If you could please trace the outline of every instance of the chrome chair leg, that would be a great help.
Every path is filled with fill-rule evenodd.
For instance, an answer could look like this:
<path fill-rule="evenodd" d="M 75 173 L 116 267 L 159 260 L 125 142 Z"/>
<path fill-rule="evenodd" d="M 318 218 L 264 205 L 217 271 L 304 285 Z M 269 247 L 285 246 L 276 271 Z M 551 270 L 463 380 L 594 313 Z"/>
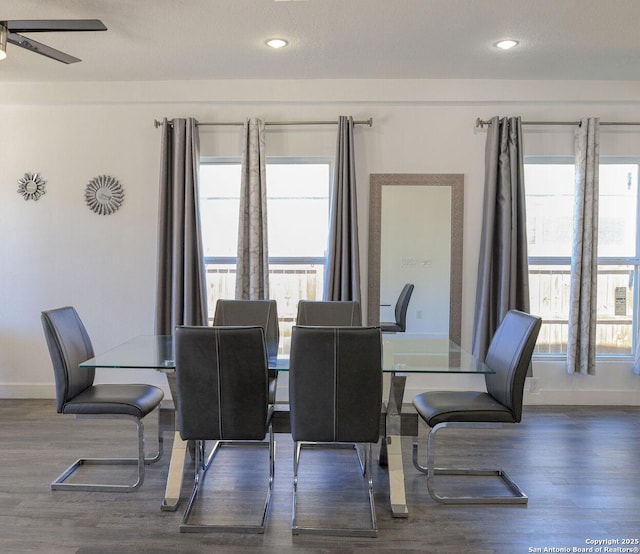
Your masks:
<path fill-rule="evenodd" d="M 144 462 L 147 466 L 155 463 L 159 461 L 162 457 L 164 453 L 164 440 L 161 423 L 160 416 L 160 412 L 158 409 L 158 434 L 157 439 L 158 445 L 157 452 L 152 456 L 146 457 L 145 455 Z"/>
<path fill-rule="evenodd" d="M 294 473 L 293 482 L 292 530 L 292 535 L 308 534 L 342 536 L 377 537 L 377 523 L 373 490 L 373 480 L 371 472 L 372 444 L 368 443 L 364 445 L 364 462 L 356 444 L 332 443 L 312 443 L 299 441 L 294 443 L 294 452 L 293 469 Z M 369 503 L 371 526 L 364 528 L 357 527 L 351 528 L 299 526 L 297 519 L 298 490 L 298 474 L 301 452 L 303 447 L 314 448 L 354 448 L 357 460 L 361 469 L 368 488 Z"/>
<path fill-rule="evenodd" d="M 367 456 L 367 449 L 366 451 L 367 446 L 365 444 L 365 448 L 364 459 L 358 447 L 358 444 L 354 444 L 353 448 L 354 447 L 357 457 L 361 470 L 362 475 L 366 477 L 367 472 L 369 468 L 369 462 Z"/>
<path fill-rule="evenodd" d="M 134 416 L 126 415 L 112 415 L 108 416 L 100 415 L 78 415 L 77 418 L 108 419 L 120 419 L 124 418 L 132 420 L 136 424 L 137 432 L 138 456 L 134 458 L 79 458 L 51 483 L 51 490 L 107 492 L 131 492 L 137 490 L 143 484 L 145 475 L 145 466 L 156 462 L 163 456 L 163 440 L 160 422 L 158 422 L 158 452 L 150 457 L 145 457 L 144 436 L 144 426 L 142 420 Z M 82 466 L 127 465 L 134 465 L 138 467 L 136 481 L 131 484 L 126 484 L 75 483 L 66 481 Z"/>
<path fill-rule="evenodd" d="M 471 422 L 444 422 L 434 426 L 430 431 L 427 437 L 427 466 L 421 465 L 418 460 L 418 454 L 419 446 L 417 436 L 413 444 L 413 465 L 419 471 L 427 475 L 427 489 L 432 499 L 442 504 L 528 504 L 528 497 L 508 475 L 501 469 L 449 468 L 435 466 L 435 436 L 438 431 L 447 428 L 498 428 L 502 425 L 497 423 Z M 499 477 L 512 493 L 512 495 L 462 496 L 445 496 L 436 492 L 435 487 L 436 475 L 476 476 Z"/>
<path fill-rule="evenodd" d="M 269 438 L 267 442 L 234 440 L 230 441 L 215 441 L 210 454 L 206 457 L 204 441 L 196 441 L 195 454 L 195 464 L 194 485 L 188 501 L 182 521 L 179 528 L 181 533 L 215 532 L 226 531 L 230 532 L 263 534 L 265 530 L 267 517 L 271 501 L 275 470 L 275 444 L 273 428 L 269 425 Z M 267 447 L 269 451 L 269 471 L 268 488 L 262 511 L 261 519 L 259 524 L 230 524 L 200 523 L 189 523 L 190 516 L 196 501 L 201 484 L 217 453 L 224 447 Z"/>

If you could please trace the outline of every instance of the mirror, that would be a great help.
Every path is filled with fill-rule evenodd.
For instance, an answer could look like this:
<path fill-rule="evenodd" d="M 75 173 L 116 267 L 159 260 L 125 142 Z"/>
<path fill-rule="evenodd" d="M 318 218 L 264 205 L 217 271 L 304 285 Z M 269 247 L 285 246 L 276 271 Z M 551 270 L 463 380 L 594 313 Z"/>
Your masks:
<path fill-rule="evenodd" d="M 418 332 L 447 337 L 459 345 L 461 340 L 462 267 L 463 214 L 464 208 L 464 177 L 460 174 L 370 174 L 370 187 L 368 293 L 368 325 L 379 325 L 381 309 L 384 321 L 393 321 L 395 304 L 403 284 L 410 282 L 415 285 L 407 316 L 407 332 Z"/>

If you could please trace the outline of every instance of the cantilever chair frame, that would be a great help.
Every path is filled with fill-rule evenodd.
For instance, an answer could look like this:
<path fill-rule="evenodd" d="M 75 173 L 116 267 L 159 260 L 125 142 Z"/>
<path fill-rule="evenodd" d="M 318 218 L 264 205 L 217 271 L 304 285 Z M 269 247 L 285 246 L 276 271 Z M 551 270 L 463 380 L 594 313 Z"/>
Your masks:
<path fill-rule="evenodd" d="M 268 442 L 262 441 L 223 440 L 213 441 L 213 447 L 207 458 L 205 454 L 205 448 L 206 444 L 204 440 L 197 440 L 195 450 L 195 470 L 194 483 L 180 527 L 180 532 L 185 533 L 225 531 L 243 533 L 263 534 L 266 528 L 266 521 L 271 501 L 275 471 L 275 444 L 272 420 L 274 408 L 269 406 Z M 268 488 L 263 507 L 261 520 L 258 525 L 241 524 L 235 525 L 197 524 L 188 522 L 201 484 L 217 453 L 224 447 L 242 448 L 269 447 L 269 473 Z"/>
<path fill-rule="evenodd" d="M 268 398 L 268 366 L 264 327 L 260 325 L 251 326 L 177 327 L 176 332 L 176 368 L 178 380 L 178 404 L 181 435 L 188 434 L 195 444 L 195 457 L 194 484 L 179 529 L 181 533 L 212 532 L 225 531 L 243 533 L 264 533 L 271 500 L 275 470 L 275 444 L 272 420 L 274 409 Z M 269 476 L 266 497 L 263 505 L 260 523 L 254 524 L 191 523 L 190 519 L 199 491 L 205 477 L 217 454 L 222 447 L 235 448 L 269 448 Z M 264 371 L 264 431 L 261 438 L 247 438 L 247 434 L 236 439 L 224 438 L 220 401 L 225 372 L 223 368 L 230 367 L 221 363 L 222 351 L 229 346 L 222 339 L 227 333 L 245 333 L 251 347 L 256 345 L 250 343 L 258 332 L 261 339 L 261 364 L 255 351 L 249 361 L 256 371 L 263 367 Z M 182 390 L 180 364 L 183 335 L 192 339 L 199 335 L 216 346 L 211 352 L 204 350 L 200 355 L 215 356 L 213 360 L 205 359 L 204 364 L 211 362 L 211 367 L 199 365 L 192 366 L 201 369 L 203 367 L 219 374 L 215 385 L 208 384 L 214 390 L 205 392 L 218 395 L 218 400 L 212 403 L 217 409 L 220 420 L 216 432 L 202 430 L 202 418 L 207 415 L 199 414 L 199 428 L 194 431 L 192 422 L 188 424 L 189 429 L 183 432 L 185 399 Z M 209 456 L 205 456 L 206 441 L 211 441 L 213 446 Z M 235 407 L 233 412 L 225 416 L 231 421 L 235 420 L 238 411 Z M 194 351 L 194 346 L 187 343 L 184 347 L 185 352 Z M 193 377 L 192 371 L 184 374 Z M 189 364 L 185 363 L 185 368 L 190 368 Z M 212 335 L 213 341 L 206 335 Z M 263 440 L 268 434 L 268 441 Z M 254 383 L 261 384 L 257 379 Z M 204 363 L 200 359 L 197 363 Z"/>
<path fill-rule="evenodd" d="M 363 360 L 367 368 L 379 368 L 378 381 L 373 380 L 377 373 L 372 372 L 369 382 L 373 388 L 361 391 L 365 399 L 376 398 L 381 405 L 382 386 L 381 343 L 380 328 L 374 327 L 315 326 L 294 326 L 292 333 L 292 347 L 290 392 L 293 386 L 293 395 L 290 399 L 292 418 L 292 436 L 294 440 L 294 464 L 292 530 L 293 535 L 305 534 L 368 537 L 377 537 L 377 528 L 371 469 L 372 442 L 362 442 L 368 439 L 378 442 L 380 404 L 373 410 L 372 406 L 357 404 L 359 410 L 365 410 L 363 416 L 367 424 L 356 430 L 338 431 L 338 421 L 342 419 L 353 420 L 353 406 L 345 412 L 345 406 L 339 407 L 337 384 L 340 380 L 341 368 L 349 363 L 338 346 L 342 340 L 346 345 L 351 338 L 361 336 L 366 339 L 366 352 L 360 354 L 359 359 Z M 370 525 L 366 527 L 319 527 L 303 526 L 298 523 L 298 477 L 301 454 L 303 447 L 312 448 L 345 448 L 354 449 L 368 489 Z M 309 410 L 308 406 L 299 410 L 296 406 L 307 401 L 313 386 L 307 381 L 305 386 L 297 383 L 305 383 L 305 377 L 301 382 L 297 376 L 297 359 L 306 360 L 309 356 L 309 347 L 313 356 L 313 346 L 316 340 L 329 338 L 333 355 L 333 387 L 329 395 L 333 404 L 333 427 L 330 431 L 323 425 L 315 428 L 298 415 Z M 299 367 L 305 368 L 301 375 L 313 375 L 314 371 L 303 361 Z M 347 348 L 343 351 L 345 356 L 352 355 L 355 350 Z M 364 461 L 358 448 L 360 444 L 364 446 Z M 325 363 L 326 350 L 319 358 L 320 363 Z M 329 377 L 323 376 L 322 382 L 330 382 Z M 374 425 L 376 438 L 371 430 L 370 425 Z M 371 347 L 375 337 L 377 349 Z M 298 343 L 301 354 L 296 350 Z M 321 408 L 323 414 L 328 410 Z"/>
<path fill-rule="evenodd" d="M 66 411 L 66 405 L 72 402 L 69 390 L 70 372 L 78 370 L 79 356 L 93 357 L 93 348 L 89 335 L 74 307 L 68 306 L 42 312 L 41 316 L 47 344 L 54 368 L 56 383 L 56 400 L 58 413 L 75 415 L 76 419 L 131 419 L 137 426 L 137 448 L 138 454 L 136 458 L 119 457 L 97 458 L 79 458 L 58 476 L 51 484 L 51 490 L 110 492 L 131 492 L 137 490 L 143 483 L 145 475 L 145 466 L 156 462 L 163 456 L 163 442 L 159 403 L 154 409 L 158 415 L 158 452 L 151 457 L 145 458 L 143 418 L 132 414 L 116 413 L 77 413 Z M 117 484 L 74 482 L 68 481 L 81 466 L 96 465 L 130 465 L 137 464 L 137 480 L 130 484 Z M 69 345 L 65 345 L 55 320 L 58 315 L 72 318 L 78 335 L 73 337 L 78 343 L 80 350 L 71 354 Z M 87 370 L 88 374 L 82 374 L 88 386 L 93 386 L 93 370 Z"/>
<path fill-rule="evenodd" d="M 503 469 L 480 469 L 435 467 L 435 437 L 438 432 L 447 428 L 481 429 L 499 428 L 506 424 L 518 423 L 521 419 L 522 397 L 526 372 L 529 366 L 541 324 L 541 318 L 516 310 L 511 310 L 506 315 L 492 338 L 487 355 L 487 363 L 491 364 L 490 357 L 500 359 L 500 355 L 494 352 L 494 347 L 499 353 L 501 344 L 506 343 L 515 347 L 515 351 L 505 353 L 511 355 L 511 364 L 508 368 L 502 367 L 503 371 L 511 381 L 508 396 L 508 404 L 497 400 L 504 408 L 510 410 L 510 420 L 493 419 L 476 421 L 441 421 L 432 426 L 427 437 L 427 466 L 421 465 L 418 460 L 419 438 L 415 437 L 413 445 L 413 465 L 419 471 L 427 475 L 427 489 L 432 499 L 443 504 L 528 504 L 528 497 Z M 438 494 L 435 490 L 435 475 L 484 476 L 499 477 L 512 494 L 508 495 L 456 496 L 446 496 Z M 516 322 L 512 325 L 521 325 L 522 336 L 504 337 L 506 326 L 512 320 Z M 493 393 L 489 391 L 489 379 L 494 376 L 484 375 L 489 396 L 493 397 Z"/>
<path fill-rule="evenodd" d="M 419 445 L 417 438 L 413 444 L 413 465 L 419 471 L 427 475 L 427 489 L 432 499 L 440 503 L 447 504 L 528 504 L 527 496 L 503 469 L 458 468 L 436 467 L 435 462 L 435 436 L 439 431 L 447 428 L 454 429 L 480 429 L 501 428 L 504 424 L 488 422 L 442 422 L 431 428 L 427 438 L 427 466 L 421 465 L 418 460 Z M 463 476 L 499 477 L 513 494 L 511 496 L 497 495 L 473 496 L 448 496 L 437 493 L 435 489 L 435 475 Z"/>
<path fill-rule="evenodd" d="M 296 441 L 294 445 L 294 458 L 293 463 L 294 469 L 293 492 L 292 535 L 308 534 L 313 535 L 323 535 L 369 537 L 373 538 L 377 537 L 377 525 L 371 468 L 372 454 L 372 443 L 362 443 L 365 452 L 364 461 L 358 448 L 359 443 L 329 443 L 302 441 Z M 328 528 L 301 526 L 297 524 L 297 500 L 298 468 L 303 447 L 310 448 L 343 448 L 354 449 L 363 476 L 367 483 L 369 500 L 371 526 L 364 528 L 342 528 L 334 527 Z"/>
<path fill-rule="evenodd" d="M 150 465 L 160 460 L 163 454 L 163 439 L 159 409 L 158 414 L 158 452 L 152 457 L 145 457 L 144 438 L 144 425 L 140 418 L 129 415 L 92 415 L 74 414 L 77 419 L 130 419 L 136 424 L 137 432 L 138 458 L 79 458 L 51 483 L 51 490 L 66 490 L 104 492 L 131 492 L 137 490 L 143 484 L 145 475 L 145 465 Z M 78 483 L 66 482 L 81 466 L 98 465 L 131 465 L 137 463 L 137 478 L 135 482 L 129 485 L 111 484 Z"/>

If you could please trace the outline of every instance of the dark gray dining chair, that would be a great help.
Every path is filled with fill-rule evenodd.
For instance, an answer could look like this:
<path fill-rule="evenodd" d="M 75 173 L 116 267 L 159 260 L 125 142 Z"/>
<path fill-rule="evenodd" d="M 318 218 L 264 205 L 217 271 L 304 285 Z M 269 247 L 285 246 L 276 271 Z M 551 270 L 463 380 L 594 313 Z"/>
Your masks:
<path fill-rule="evenodd" d="M 216 304 L 213 323 L 214 326 L 250 326 L 259 325 L 264 329 L 269 367 L 275 367 L 278 354 L 279 340 L 279 330 L 277 304 L 275 300 L 241 300 L 219 299 Z M 278 371 L 271 368 L 268 373 L 269 379 L 269 403 L 274 404 L 276 400 L 276 394 Z"/>
<path fill-rule="evenodd" d="M 413 443 L 413 462 L 416 469 L 427 474 L 427 489 L 433 499 L 442 503 L 477 503 L 527 504 L 529 498 L 502 469 L 454 469 L 435 466 L 435 436 L 441 430 L 447 428 L 475 429 L 500 426 L 506 423 L 516 423 L 521 422 L 524 384 L 541 324 L 541 318 L 520 311 L 512 310 L 505 315 L 491 341 L 485 362 L 496 373 L 485 374 L 486 392 L 474 391 L 430 391 L 415 396 L 413 403 L 421 419 L 431 428 L 427 436 L 427 466 L 422 466 L 418 461 L 418 438 Z M 487 496 L 470 495 L 464 496 L 444 496 L 435 491 L 435 475 L 493 476 L 501 478 L 512 494 Z"/>
<path fill-rule="evenodd" d="M 382 384 L 381 333 L 378 327 L 315 327 L 293 326 L 290 360 L 290 407 L 291 431 L 294 442 L 294 470 L 292 531 L 295 535 L 305 533 L 376 537 L 377 528 L 371 471 L 371 445 L 379 440 Z M 299 525 L 297 517 L 298 493 L 298 479 L 301 451 L 305 445 L 316 448 L 324 446 L 346 446 L 355 449 L 368 487 L 370 515 L 371 527 L 315 527 Z M 364 442 L 364 463 L 361 459 L 357 446 Z"/>
<path fill-rule="evenodd" d="M 134 458 L 89 458 L 79 459 L 63 472 L 51 485 L 51 490 L 71 490 L 117 492 L 128 492 L 138 489 L 144 481 L 145 465 L 158 461 L 163 453 L 163 446 L 160 422 L 158 422 L 158 454 L 145 459 L 143 418 L 160 406 L 164 393 L 160 388 L 146 384 L 94 384 L 95 370 L 78 367 L 80 363 L 94 356 L 91 340 L 74 307 L 63 307 L 42 312 L 41 316 L 44 332 L 54 371 L 56 387 L 56 405 L 58 413 L 74 415 L 78 417 L 123 418 L 133 420 L 137 427 L 137 442 L 138 456 Z M 66 481 L 83 465 L 111 465 L 115 464 L 137 464 L 137 480 L 132 484 L 107 484 L 71 482 Z"/>
<path fill-rule="evenodd" d="M 175 332 L 175 342 L 178 428 L 182 440 L 195 440 L 195 462 L 194 485 L 180 527 L 180 532 L 229 531 L 248 533 L 264 533 L 274 477 L 274 438 L 272 424 L 273 407 L 268 404 L 267 362 L 264 332 L 261 326 L 229 327 L 201 327 L 179 326 Z M 265 447 L 269 448 L 269 472 L 268 487 L 260 522 L 231 524 L 217 523 L 191 523 L 189 520 L 205 475 L 219 450 L 227 445 L 236 448 Z M 209 456 L 205 460 L 205 441 L 216 441 Z M 268 442 L 263 441 L 268 432 Z"/>
<path fill-rule="evenodd" d="M 319 326 L 361 326 L 361 311 L 359 302 L 353 301 L 316 301 L 300 300 L 298 303 L 296 325 Z"/>
<path fill-rule="evenodd" d="M 414 289 L 414 284 L 408 283 L 404 285 L 404 286 L 397 300 L 394 312 L 395 318 L 395 322 L 381 322 L 380 327 L 383 332 L 406 332 L 406 323 L 408 306 Z"/>

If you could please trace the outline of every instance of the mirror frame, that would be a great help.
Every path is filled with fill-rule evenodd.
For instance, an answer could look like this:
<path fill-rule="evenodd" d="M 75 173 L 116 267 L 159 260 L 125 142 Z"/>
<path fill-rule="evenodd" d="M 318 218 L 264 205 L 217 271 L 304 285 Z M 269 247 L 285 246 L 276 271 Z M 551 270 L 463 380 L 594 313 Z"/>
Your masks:
<path fill-rule="evenodd" d="M 464 198 L 464 176 L 460 174 L 370 174 L 369 227 L 368 280 L 368 305 L 367 316 L 369 325 L 380 325 L 380 278 L 382 186 L 443 186 L 451 188 L 451 230 L 450 287 L 449 339 L 460 346 L 461 339 L 462 283 Z"/>

